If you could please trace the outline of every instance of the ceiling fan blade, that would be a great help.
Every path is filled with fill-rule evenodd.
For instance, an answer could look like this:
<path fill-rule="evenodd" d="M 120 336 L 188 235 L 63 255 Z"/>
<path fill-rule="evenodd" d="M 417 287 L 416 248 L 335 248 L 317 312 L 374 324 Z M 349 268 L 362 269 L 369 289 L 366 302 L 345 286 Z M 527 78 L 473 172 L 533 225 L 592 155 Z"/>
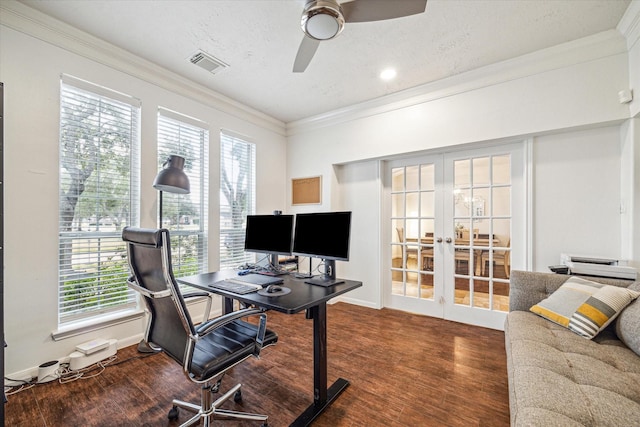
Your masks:
<path fill-rule="evenodd" d="M 320 41 L 306 36 L 304 36 L 299 48 L 295 59 L 293 68 L 293 72 L 304 72 L 309 64 L 315 53 L 318 48 Z"/>
<path fill-rule="evenodd" d="M 397 18 L 421 13 L 425 12 L 427 0 L 396 0 L 392 1 L 386 0 L 355 0 L 340 4 L 346 22 L 362 22 L 377 21 Z"/>

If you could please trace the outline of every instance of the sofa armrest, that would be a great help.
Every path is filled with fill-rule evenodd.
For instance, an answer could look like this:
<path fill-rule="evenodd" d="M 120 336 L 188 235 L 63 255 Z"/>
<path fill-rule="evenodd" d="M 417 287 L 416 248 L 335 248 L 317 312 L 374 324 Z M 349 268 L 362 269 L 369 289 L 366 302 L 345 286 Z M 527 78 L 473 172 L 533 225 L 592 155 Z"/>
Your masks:
<path fill-rule="evenodd" d="M 515 270 L 511 272 L 510 278 L 509 311 L 528 311 L 531 307 L 544 299 L 560 287 L 570 276 L 551 273 L 533 272 L 519 271 Z"/>
<path fill-rule="evenodd" d="M 540 272 L 531 272 L 512 270 L 510 278 L 509 311 L 528 311 L 530 307 L 538 303 L 550 295 L 572 276 L 552 273 Z M 592 277 L 583 277 L 586 279 L 601 283 L 623 287 L 627 287 L 634 281 L 630 280 L 608 278 Z"/>

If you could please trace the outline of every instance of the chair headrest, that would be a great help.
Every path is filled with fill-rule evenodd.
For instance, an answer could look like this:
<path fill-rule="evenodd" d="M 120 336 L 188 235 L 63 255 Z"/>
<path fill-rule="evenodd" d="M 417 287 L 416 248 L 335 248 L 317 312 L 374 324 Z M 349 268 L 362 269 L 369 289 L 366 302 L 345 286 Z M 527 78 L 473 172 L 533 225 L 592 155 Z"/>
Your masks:
<path fill-rule="evenodd" d="M 152 229 L 133 227 L 124 227 L 122 234 L 123 241 L 159 248 L 162 244 L 162 235 L 163 229 Z"/>

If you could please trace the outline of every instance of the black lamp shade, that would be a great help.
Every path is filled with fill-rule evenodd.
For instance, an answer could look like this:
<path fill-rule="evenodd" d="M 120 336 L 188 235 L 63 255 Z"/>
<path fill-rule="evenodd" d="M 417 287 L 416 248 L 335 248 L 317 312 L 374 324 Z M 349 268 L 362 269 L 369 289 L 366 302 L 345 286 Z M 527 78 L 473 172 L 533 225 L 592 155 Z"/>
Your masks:
<path fill-rule="evenodd" d="M 170 155 L 164 164 L 162 169 L 155 178 L 153 185 L 154 188 L 158 190 L 171 193 L 186 194 L 190 193 L 190 185 L 188 177 L 183 171 L 185 160 L 184 158 L 176 155 Z"/>

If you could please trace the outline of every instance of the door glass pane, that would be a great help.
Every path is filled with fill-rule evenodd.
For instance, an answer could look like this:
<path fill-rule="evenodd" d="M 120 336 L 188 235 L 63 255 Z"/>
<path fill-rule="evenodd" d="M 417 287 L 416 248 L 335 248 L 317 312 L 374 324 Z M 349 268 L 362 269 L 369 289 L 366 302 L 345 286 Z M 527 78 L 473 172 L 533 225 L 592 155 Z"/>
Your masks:
<path fill-rule="evenodd" d="M 491 283 L 487 280 L 474 280 L 473 285 L 474 289 L 473 296 L 473 307 L 486 308 L 490 308 L 490 298 L 491 294 L 490 287 Z"/>
<path fill-rule="evenodd" d="M 420 222 L 420 226 L 422 243 L 431 245 L 433 244 L 434 230 L 435 224 L 434 219 L 422 219 Z"/>
<path fill-rule="evenodd" d="M 471 253 L 469 249 L 455 249 L 454 253 L 455 267 L 455 275 L 469 275 L 469 269 L 472 263 L 471 258 Z"/>
<path fill-rule="evenodd" d="M 493 190 L 492 205 L 493 203 L 493 216 L 510 216 L 511 196 L 511 187 L 494 187 Z"/>
<path fill-rule="evenodd" d="M 406 169 L 406 191 L 415 191 L 419 189 L 419 166 L 407 166 Z"/>
<path fill-rule="evenodd" d="M 490 215 L 491 213 L 487 211 L 490 192 L 490 188 L 482 188 L 476 189 L 474 188 L 472 192 L 473 195 L 472 200 L 472 208 L 473 206 L 472 216 L 477 217 L 482 217 Z"/>
<path fill-rule="evenodd" d="M 509 310 L 509 282 L 503 282 L 493 281 L 493 310 L 508 312 Z"/>
<path fill-rule="evenodd" d="M 510 155 L 505 155 L 503 156 L 494 156 L 492 159 L 493 166 L 492 169 L 492 183 L 495 185 L 507 185 L 511 183 L 511 178 Z"/>
<path fill-rule="evenodd" d="M 470 280 L 465 278 L 461 278 L 455 277 L 455 304 L 460 305 L 464 305 L 469 306 L 470 304 L 471 293 L 470 290 Z"/>
<path fill-rule="evenodd" d="M 408 217 L 418 217 L 419 213 L 419 194 L 421 193 L 415 192 L 406 193 L 406 208 L 405 215 Z"/>
<path fill-rule="evenodd" d="M 510 155 L 499 155 L 454 161 L 454 222 L 455 226 L 454 257 L 454 278 L 456 285 L 456 303 L 477 308 L 499 310 L 508 309 L 508 282 L 510 273 L 511 201 Z M 468 182 L 468 171 L 473 179 Z"/>
<path fill-rule="evenodd" d="M 454 188 L 470 187 L 470 160 L 455 160 L 454 163 Z"/>
<path fill-rule="evenodd" d="M 406 222 L 406 235 L 405 240 L 406 238 L 407 243 L 418 244 L 419 233 L 419 229 L 420 219 L 408 219 L 404 222 Z"/>
<path fill-rule="evenodd" d="M 422 273 L 420 277 L 421 282 L 420 283 L 420 298 L 424 299 L 433 300 L 434 296 L 433 277 L 433 273 Z"/>
<path fill-rule="evenodd" d="M 435 166 L 430 164 L 392 168 L 391 220 L 392 228 L 391 250 L 392 262 L 392 292 L 396 295 L 402 295 L 408 297 L 427 299 L 433 298 L 433 277 L 434 259 L 433 234 L 435 227 Z M 431 237 L 425 238 L 428 232 Z"/>
<path fill-rule="evenodd" d="M 493 228 L 493 237 L 497 240 L 497 244 L 494 244 L 494 246 L 503 247 L 509 247 L 511 238 L 511 219 L 492 219 Z"/>
<path fill-rule="evenodd" d="M 490 157 L 484 157 L 482 158 L 477 158 L 473 159 L 473 186 L 483 186 L 488 185 L 490 181 L 489 177 L 490 177 L 489 163 Z"/>
<path fill-rule="evenodd" d="M 470 241 L 470 234 L 471 236 L 470 227 L 471 221 L 468 219 L 456 219 L 454 234 L 454 245 L 469 245 Z"/>
<path fill-rule="evenodd" d="M 469 189 L 455 189 L 454 192 L 454 217 L 469 217 L 471 210 L 471 193 Z"/>
<path fill-rule="evenodd" d="M 393 168 L 392 171 L 392 192 L 396 192 L 405 190 L 404 189 L 404 168 Z"/>
<path fill-rule="evenodd" d="M 435 216 L 435 192 L 432 191 L 428 192 L 424 192 L 420 193 L 420 209 L 421 217 L 431 217 Z"/>
<path fill-rule="evenodd" d="M 391 194 L 391 213 L 392 217 L 405 217 L 404 208 L 404 193 L 400 193 L 398 194 Z"/>
<path fill-rule="evenodd" d="M 397 220 L 392 220 L 392 232 L 391 239 L 392 243 L 403 243 L 404 239 L 404 220 L 399 220 L 395 219 Z"/>
<path fill-rule="evenodd" d="M 434 175 L 434 164 L 428 164 L 426 165 L 421 165 L 420 169 L 421 171 L 421 182 L 420 186 L 421 190 L 426 191 L 431 191 L 435 190 Z"/>

